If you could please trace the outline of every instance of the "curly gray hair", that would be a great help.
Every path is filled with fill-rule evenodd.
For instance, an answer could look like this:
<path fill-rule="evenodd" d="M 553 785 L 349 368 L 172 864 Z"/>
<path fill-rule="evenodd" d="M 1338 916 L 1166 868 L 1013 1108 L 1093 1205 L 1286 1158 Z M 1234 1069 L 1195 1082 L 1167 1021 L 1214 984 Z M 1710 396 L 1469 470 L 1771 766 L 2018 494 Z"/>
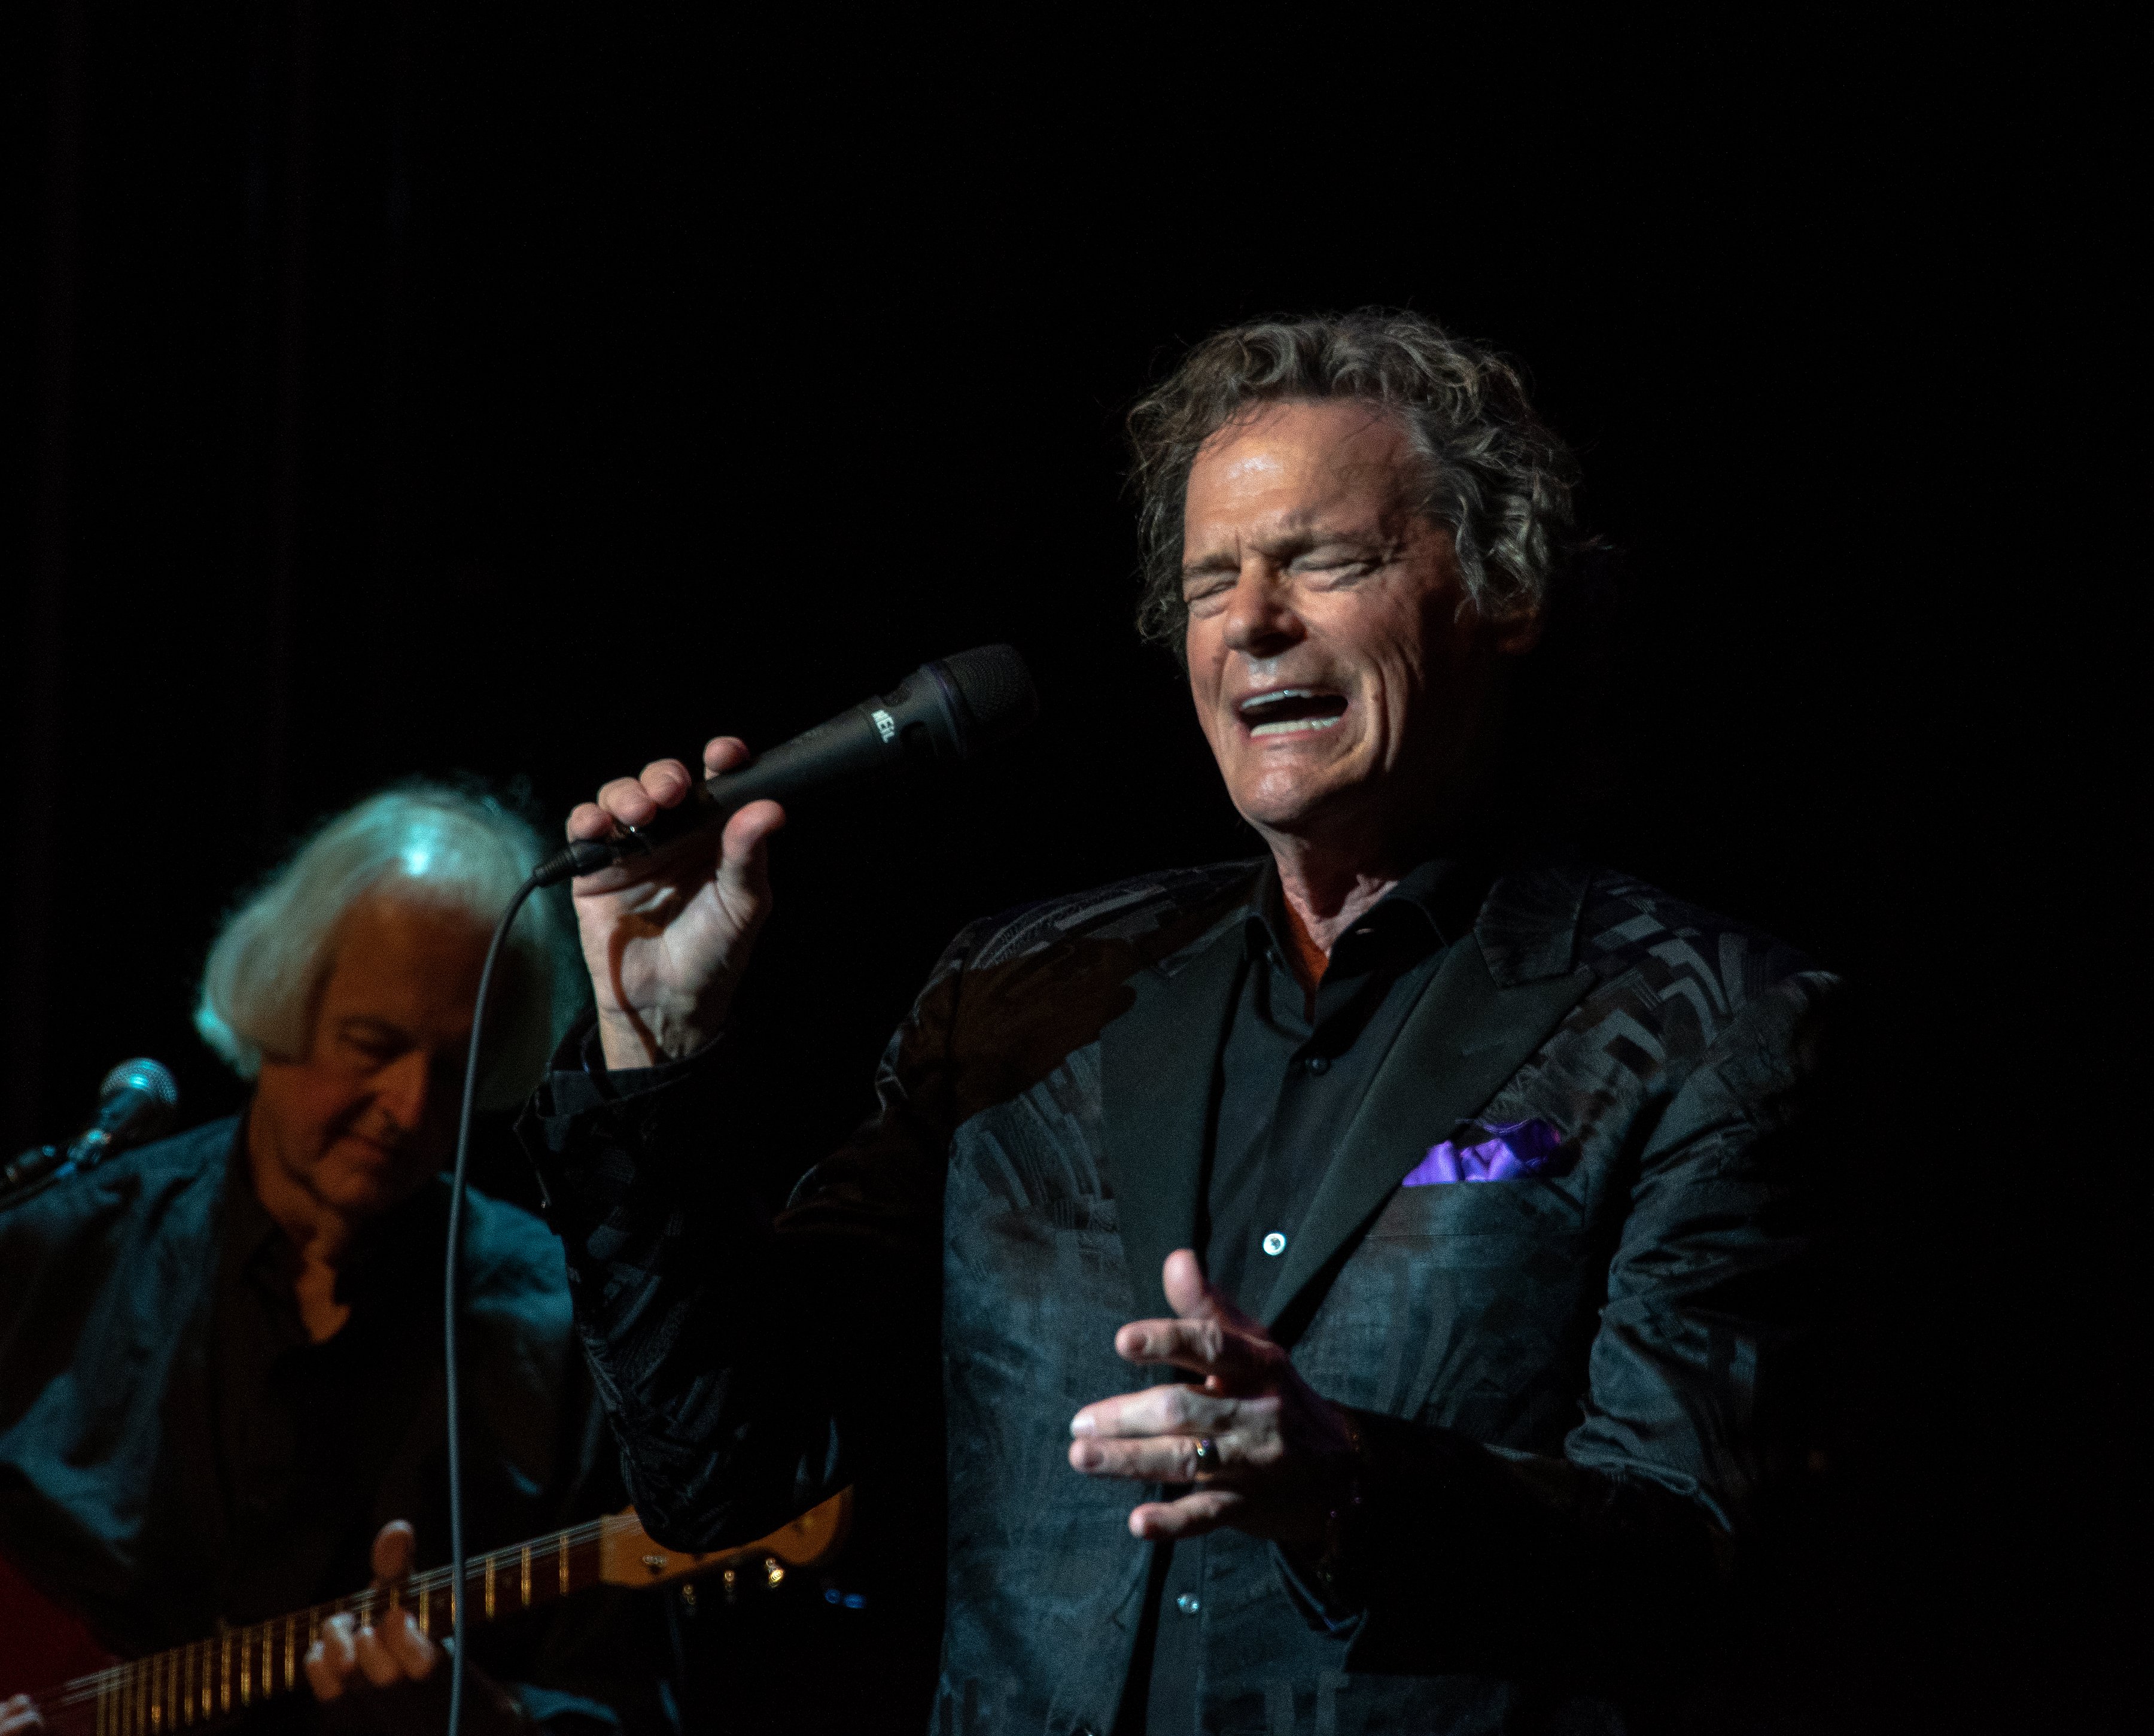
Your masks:
<path fill-rule="evenodd" d="M 298 1059 L 310 1051 L 315 1008 L 345 916 L 365 898 L 383 896 L 454 906 L 489 928 L 546 850 L 534 829 L 491 795 L 428 780 L 412 780 L 375 794 L 326 822 L 227 917 L 208 952 L 194 1024 L 206 1043 L 246 1080 L 256 1077 L 264 1058 Z M 519 920 L 503 952 L 504 975 L 490 1017 L 480 1100 L 497 1108 L 518 1103 L 538 1080 L 555 1041 L 581 999 L 574 947 L 564 916 L 541 893 Z"/>
<path fill-rule="evenodd" d="M 1451 530 L 1467 592 L 1477 605 L 1498 619 L 1541 614 L 1570 534 L 1573 462 L 1567 446 L 1534 413 L 1515 366 L 1485 346 L 1452 336 L 1433 320 L 1413 312 L 1368 308 L 1339 315 L 1263 320 L 1225 329 L 1196 345 L 1165 382 L 1136 405 L 1127 418 L 1140 508 L 1143 587 L 1136 621 L 1142 636 L 1183 653 L 1187 616 L 1182 576 L 1184 502 L 1190 471 L 1201 447 L 1218 431 L 1259 406 L 1289 401 L 1360 400 L 1396 412 L 1427 467 L 1423 512 Z"/>

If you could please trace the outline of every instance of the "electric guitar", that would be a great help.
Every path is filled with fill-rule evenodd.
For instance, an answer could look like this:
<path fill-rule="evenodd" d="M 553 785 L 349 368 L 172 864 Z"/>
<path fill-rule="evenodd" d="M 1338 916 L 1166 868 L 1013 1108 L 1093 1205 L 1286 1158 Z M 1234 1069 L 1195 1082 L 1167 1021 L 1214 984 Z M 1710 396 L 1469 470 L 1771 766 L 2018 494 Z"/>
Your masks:
<path fill-rule="evenodd" d="M 130 1662 L 118 1662 L 38 1691 L 35 1682 L 0 1681 L 0 1698 L 27 1690 L 53 1736 L 162 1736 L 178 1728 L 209 1727 L 269 1698 L 305 1690 L 302 1661 L 325 1621 L 339 1613 L 352 1613 L 363 1625 L 409 1611 L 428 1636 L 447 1636 L 453 1627 L 457 1596 L 452 1570 L 446 1567 Z M 753 1544 L 700 1555 L 666 1550 L 646 1536 L 632 1509 L 469 1560 L 463 1593 L 467 1623 L 520 1611 L 596 1585 L 656 1586 L 717 1572 L 732 1596 L 742 1580 L 775 1588 L 790 1570 L 817 1565 L 836 1553 L 850 1525 L 853 1491 L 847 1488 Z M 8 1676 L 79 1665 L 95 1647 L 79 1622 L 48 1606 L 43 1613 L 57 1616 L 30 1645 L 23 1643 L 33 1624 L 11 1620 L 0 1634 L 0 1666 Z M 19 1578 L 0 1573 L 0 1603 L 12 1616 L 36 1596 Z"/>

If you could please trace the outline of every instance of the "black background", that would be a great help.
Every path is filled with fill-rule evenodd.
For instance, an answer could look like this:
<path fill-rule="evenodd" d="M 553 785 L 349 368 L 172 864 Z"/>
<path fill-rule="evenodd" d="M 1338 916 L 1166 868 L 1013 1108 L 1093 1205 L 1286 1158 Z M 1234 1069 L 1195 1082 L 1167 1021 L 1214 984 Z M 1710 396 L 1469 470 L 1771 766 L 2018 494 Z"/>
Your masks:
<path fill-rule="evenodd" d="M 4 27 L 18 175 L 9 195 L 5 636 L 18 755 L 8 804 L 7 1147 L 65 1132 L 111 1060 L 146 1052 L 174 1065 L 191 1117 L 228 1112 L 241 1094 L 191 1034 L 191 983 L 220 911 L 312 820 L 412 770 L 524 777 L 549 823 L 604 779 L 726 728 L 775 740 L 952 649 L 1006 638 L 1032 661 L 1047 710 L 1027 745 L 971 777 L 802 811 L 779 848 L 780 900 L 743 1019 L 766 1065 L 758 1159 L 773 1194 L 863 1111 L 871 1059 L 944 939 L 969 915 L 1165 864 L 1246 853 L 1166 659 L 1133 641 L 1134 554 L 1119 418 L 1190 340 L 1239 316 L 1374 302 L 1419 307 L 1524 359 L 1545 411 L 1582 451 L 1585 519 L 1624 552 L 1626 656 L 1601 717 L 1626 780 L 1592 846 L 1682 894 L 1766 925 L 1853 977 L 1867 1004 L 1849 1336 L 1819 1519 L 1752 1718 L 1761 1728 L 2095 1727 L 2121 1708 L 2121 1632 L 2104 1594 L 2141 1503 L 2124 1413 L 2139 1385 L 2121 1325 L 2142 1192 L 2133 1136 L 2100 1107 L 2127 973 L 2108 871 L 2126 830 L 2080 795 L 2106 736 L 2100 650 L 2116 646 L 2129 585 L 2085 541 L 2110 506 L 2092 406 L 2117 390 L 2087 266 L 2115 206 L 2098 74 L 2116 43 L 1813 9 L 1682 28 L 1512 9 L 1502 28 L 1337 9 L 1143 18 L 1067 8 L 960 26 L 810 8 L 749 30 L 679 9 L 396 4 L 22 9 Z M 935 1592 L 869 1529 L 860 1560 L 891 1601 Z M 498 1191 L 525 1187 L 494 1128 L 482 1163 Z M 814 1706 L 848 1691 L 829 1662 L 798 1689 Z"/>

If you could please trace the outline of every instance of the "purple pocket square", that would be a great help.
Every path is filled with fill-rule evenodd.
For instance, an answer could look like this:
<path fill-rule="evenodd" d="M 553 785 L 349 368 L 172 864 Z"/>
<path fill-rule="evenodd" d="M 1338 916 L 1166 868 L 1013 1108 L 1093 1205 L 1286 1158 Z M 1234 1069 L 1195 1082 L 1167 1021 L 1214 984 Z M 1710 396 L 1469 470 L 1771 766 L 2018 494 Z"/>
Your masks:
<path fill-rule="evenodd" d="M 1423 1160 L 1406 1175 L 1401 1185 L 1410 1187 L 1447 1183 L 1500 1181 L 1567 1173 L 1576 1160 L 1575 1150 L 1564 1148 L 1562 1134 L 1545 1121 L 1533 1119 L 1520 1122 L 1493 1124 L 1466 1131 L 1460 1141 L 1447 1141 L 1431 1148 Z"/>

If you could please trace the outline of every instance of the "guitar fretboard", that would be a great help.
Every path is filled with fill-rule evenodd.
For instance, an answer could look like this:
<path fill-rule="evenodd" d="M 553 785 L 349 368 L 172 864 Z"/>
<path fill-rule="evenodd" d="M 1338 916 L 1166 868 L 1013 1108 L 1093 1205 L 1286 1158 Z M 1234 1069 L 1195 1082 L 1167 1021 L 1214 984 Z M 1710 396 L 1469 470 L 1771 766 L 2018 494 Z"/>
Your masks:
<path fill-rule="evenodd" d="M 36 1699 L 38 1709 L 55 1736 L 157 1736 L 178 1728 L 210 1725 L 268 1698 L 304 1687 L 304 1658 L 328 1620 L 348 1613 L 365 1626 L 410 1615 L 428 1636 L 447 1635 L 453 1629 L 457 1597 L 452 1570 L 443 1566 L 382 1589 L 368 1590 L 80 1677 Z M 641 1529 L 633 1517 L 622 1514 L 579 1525 L 506 1550 L 469 1559 L 464 1590 L 466 1624 L 530 1608 L 600 1583 L 606 1542 Z"/>

